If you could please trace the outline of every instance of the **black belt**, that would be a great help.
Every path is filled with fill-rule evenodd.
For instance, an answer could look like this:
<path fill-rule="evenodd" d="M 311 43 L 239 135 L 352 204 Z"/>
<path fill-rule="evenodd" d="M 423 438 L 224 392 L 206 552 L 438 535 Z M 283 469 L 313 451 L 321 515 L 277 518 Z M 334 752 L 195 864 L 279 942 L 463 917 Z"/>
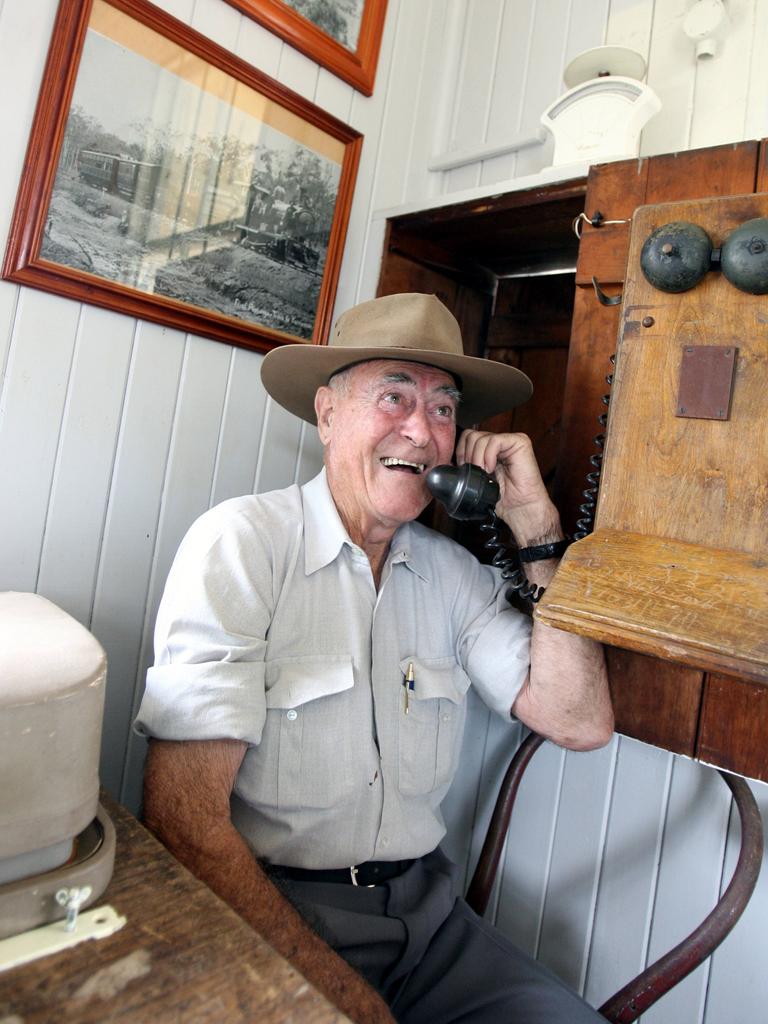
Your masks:
<path fill-rule="evenodd" d="M 269 871 L 277 876 L 299 881 L 326 882 L 349 884 L 356 886 L 374 886 L 392 879 L 404 873 L 414 860 L 401 860 L 399 861 L 372 861 L 349 867 L 334 869 L 313 869 L 276 865 L 269 865 Z"/>

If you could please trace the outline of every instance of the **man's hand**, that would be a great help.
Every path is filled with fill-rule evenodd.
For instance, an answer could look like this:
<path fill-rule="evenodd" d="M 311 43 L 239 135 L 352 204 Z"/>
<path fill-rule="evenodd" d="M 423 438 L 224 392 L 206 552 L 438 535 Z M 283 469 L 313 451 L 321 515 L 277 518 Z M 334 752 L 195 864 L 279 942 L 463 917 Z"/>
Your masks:
<path fill-rule="evenodd" d="M 495 511 L 509 526 L 517 544 L 521 547 L 552 542 L 563 539 L 558 512 L 549 498 L 529 439 L 524 433 L 496 433 L 468 430 L 463 433 L 457 447 L 456 456 L 458 465 L 467 462 L 478 465 L 497 478 L 501 494 Z"/>

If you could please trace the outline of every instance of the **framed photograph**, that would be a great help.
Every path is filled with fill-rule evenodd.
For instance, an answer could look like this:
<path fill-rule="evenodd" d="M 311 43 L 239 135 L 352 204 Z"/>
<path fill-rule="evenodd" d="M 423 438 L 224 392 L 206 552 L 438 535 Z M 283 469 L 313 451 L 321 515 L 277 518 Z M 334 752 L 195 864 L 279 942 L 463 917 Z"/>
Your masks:
<path fill-rule="evenodd" d="M 259 22 L 305 54 L 368 96 L 372 95 L 388 0 L 226 0 L 230 4 Z"/>
<path fill-rule="evenodd" d="M 264 350 L 285 341 L 323 343 L 327 338 L 363 136 L 143 0 L 61 0 L 30 140 L 3 269 L 5 278 L 243 347 Z"/>

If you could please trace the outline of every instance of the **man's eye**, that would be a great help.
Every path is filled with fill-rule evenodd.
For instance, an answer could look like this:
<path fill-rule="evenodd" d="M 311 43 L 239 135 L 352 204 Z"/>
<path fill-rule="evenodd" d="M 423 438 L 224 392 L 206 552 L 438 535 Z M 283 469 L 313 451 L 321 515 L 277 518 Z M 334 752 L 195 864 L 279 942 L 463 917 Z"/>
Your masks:
<path fill-rule="evenodd" d="M 436 412 L 438 416 L 445 418 L 453 418 L 454 412 L 453 406 L 447 405 L 437 407 Z"/>
<path fill-rule="evenodd" d="M 384 395 L 384 400 L 392 404 L 399 404 L 401 400 L 401 396 L 397 393 L 388 393 Z"/>

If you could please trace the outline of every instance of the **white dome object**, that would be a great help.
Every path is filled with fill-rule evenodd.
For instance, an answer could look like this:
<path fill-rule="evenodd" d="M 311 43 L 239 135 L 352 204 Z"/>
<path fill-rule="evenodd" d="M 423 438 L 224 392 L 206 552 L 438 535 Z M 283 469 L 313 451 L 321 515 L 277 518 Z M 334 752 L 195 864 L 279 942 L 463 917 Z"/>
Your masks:
<path fill-rule="evenodd" d="M 661 101 L 652 89 L 633 78 L 609 75 L 590 79 L 570 89 L 547 108 L 541 116 L 541 124 L 554 135 L 555 144 L 552 165 L 605 162 L 636 157 L 639 150 L 640 133 L 645 125 L 661 108 Z"/>
<path fill-rule="evenodd" d="M 571 60 L 565 69 L 563 77 L 564 84 L 570 89 L 591 79 L 609 76 L 616 76 L 643 81 L 646 71 L 646 62 L 639 52 L 626 47 L 604 45 L 583 52 Z"/>

